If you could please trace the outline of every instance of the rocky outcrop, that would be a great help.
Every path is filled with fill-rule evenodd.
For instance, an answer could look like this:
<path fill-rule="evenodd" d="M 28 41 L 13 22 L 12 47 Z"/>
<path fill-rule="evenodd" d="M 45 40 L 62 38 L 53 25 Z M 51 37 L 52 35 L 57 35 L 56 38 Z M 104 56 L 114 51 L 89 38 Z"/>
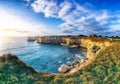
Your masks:
<path fill-rule="evenodd" d="M 59 72 L 64 73 L 68 72 L 71 68 L 69 68 L 71 67 L 65 64 L 62 64 L 58 69 Z"/>
<path fill-rule="evenodd" d="M 37 71 L 35 71 L 32 67 L 27 65 L 15 55 L 12 55 L 12 54 L 4 54 L 3 56 L 0 57 L 0 63 L 1 63 L 1 66 L 5 66 L 5 64 L 8 64 L 10 66 L 6 68 L 10 68 L 11 69 L 11 71 L 20 71 L 19 69 L 25 69 L 31 72 L 30 73 L 33 73 L 36 74 L 37 73 Z M 21 70 L 21 71 L 23 71 Z"/>
<path fill-rule="evenodd" d="M 98 52 L 107 46 L 110 46 L 111 45 L 111 41 L 106 39 L 93 37 L 88 37 L 90 38 L 86 37 L 88 38 L 82 38 L 78 39 L 80 43 L 79 46 L 80 46 L 87 49 L 86 51 L 87 51 L 86 57 L 78 62 L 72 64 L 73 67 L 75 67 L 70 70 L 69 71 L 73 73 L 74 72 L 79 69 L 87 65 L 93 60 L 94 60 L 97 54 L 98 53 L 100 53 Z M 67 41 L 69 40 L 65 40 Z M 68 43 L 70 42 L 66 42 Z"/>
<path fill-rule="evenodd" d="M 111 45 L 111 41 L 108 39 L 103 38 L 99 37 L 77 37 L 71 36 L 73 37 L 65 36 L 61 37 L 63 36 L 47 36 L 45 37 L 40 37 L 38 38 L 38 42 L 42 43 L 57 44 L 70 47 L 70 48 L 74 48 L 78 47 L 82 49 L 87 52 L 86 57 L 87 58 L 90 60 L 94 59 L 96 54 L 101 50 L 107 46 L 110 46 Z M 70 69 L 68 65 L 64 65 L 63 63 L 59 69 L 58 68 L 59 72 L 65 73 L 66 72 Z M 77 62 L 73 63 L 73 65 L 76 64 L 74 65 L 78 65 L 75 63 Z M 85 63 L 84 61 L 83 63 Z"/>
<path fill-rule="evenodd" d="M 30 41 L 34 41 L 38 38 L 36 37 L 28 37 L 27 40 Z"/>
<path fill-rule="evenodd" d="M 91 60 L 92 58 L 96 53 L 97 55 L 97 52 L 104 48 L 104 47 L 109 46 L 111 45 L 111 41 L 107 39 L 94 37 L 90 37 L 88 38 L 83 38 L 79 39 L 80 41 L 80 46 L 88 48 L 87 49 L 87 53 L 86 57 L 90 58 Z M 96 48 L 95 49 L 95 47 L 96 47 Z M 96 52 L 93 52 L 94 51 Z"/>

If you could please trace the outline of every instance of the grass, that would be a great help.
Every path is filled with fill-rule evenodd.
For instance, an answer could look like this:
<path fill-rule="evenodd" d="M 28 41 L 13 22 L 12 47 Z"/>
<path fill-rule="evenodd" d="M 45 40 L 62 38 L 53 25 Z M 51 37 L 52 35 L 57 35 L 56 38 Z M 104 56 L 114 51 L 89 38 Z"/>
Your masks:
<path fill-rule="evenodd" d="M 112 45 L 105 48 L 100 51 L 97 55 L 95 60 L 93 61 L 87 66 L 78 71 L 73 74 L 62 74 L 56 75 L 45 73 L 39 73 L 35 71 L 32 67 L 28 66 L 22 61 L 17 58 L 17 56 L 11 55 L 5 55 L 1 57 L 0 58 L 0 84 L 120 84 L 120 60 L 120 43 L 113 43 Z"/>
<path fill-rule="evenodd" d="M 111 40 L 113 42 L 120 42 L 120 37 L 115 38 L 111 37 L 106 37 L 108 38 L 103 38 L 106 39 Z"/>
<path fill-rule="evenodd" d="M 113 39 L 113 42 L 120 42 L 120 38 L 116 38 L 118 39 Z"/>

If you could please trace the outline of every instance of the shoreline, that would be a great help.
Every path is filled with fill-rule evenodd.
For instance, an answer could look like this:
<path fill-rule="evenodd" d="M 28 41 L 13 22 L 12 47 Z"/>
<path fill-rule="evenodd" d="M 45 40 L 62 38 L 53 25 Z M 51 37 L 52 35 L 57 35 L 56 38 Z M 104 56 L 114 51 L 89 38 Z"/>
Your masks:
<path fill-rule="evenodd" d="M 37 39 L 36 38 L 31 38 L 36 40 L 32 40 L 32 41 L 37 41 L 37 43 L 40 43 L 40 44 L 60 45 L 61 46 L 67 47 L 67 48 L 74 49 L 77 48 L 80 49 L 80 51 L 85 52 L 87 53 L 87 48 L 82 46 L 74 45 L 71 46 L 72 45 L 62 44 L 62 43 L 56 43 L 55 41 L 54 43 L 48 42 L 46 41 L 46 42 L 42 42 L 43 41 L 39 42 L 38 38 Z M 70 65 L 69 64 L 61 64 L 61 66 L 58 68 L 58 70 L 60 73 L 57 74 L 61 74 L 61 73 L 68 73 L 71 72 L 72 69 L 76 68 L 77 65 L 79 65 L 80 61 L 87 57 L 86 56 L 78 61 L 72 63 Z M 62 70 L 59 70 L 59 68 L 61 68 L 62 65 L 64 68 L 66 68 L 66 65 L 68 67 L 68 70 L 67 69 L 64 72 L 62 72 Z M 31 40 L 28 40 L 28 41 L 31 41 Z M 70 59 L 72 59 L 71 57 Z M 70 67 L 72 67 L 70 68 Z M 86 54 L 87 55 L 87 54 Z M 64 66 L 63 65 L 64 65 Z"/>
<path fill-rule="evenodd" d="M 73 48 L 79 48 L 81 50 L 86 52 L 86 56 L 77 62 L 70 64 L 73 66 L 69 66 L 66 64 L 61 64 L 61 65 L 58 69 L 58 71 L 61 73 L 59 74 L 66 73 L 73 73 L 80 68 L 85 66 L 85 64 L 88 64 L 86 63 L 93 61 L 91 60 L 95 59 L 95 57 L 96 53 L 106 46 L 109 46 L 111 44 L 109 40 L 107 39 L 92 37 L 87 38 L 89 37 L 71 37 L 63 36 L 65 37 L 57 36 L 43 36 L 45 37 L 40 37 L 36 38 L 36 37 L 34 38 L 37 43 L 48 44 L 59 45 L 67 47 L 72 49 Z"/>
<path fill-rule="evenodd" d="M 11 83 L 24 83 L 29 81 L 29 83 L 36 83 L 36 84 L 41 83 L 46 84 L 50 83 L 51 84 L 66 83 L 66 80 L 68 84 L 69 83 L 90 83 L 92 82 L 96 84 L 107 83 L 118 83 L 119 79 L 119 64 L 120 66 L 119 60 L 119 56 L 120 44 L 118 43 L 112 43 L 111 45 L 103 48 L 99 51 L 98 51 L 94 57 L 94 59 L 88 60 L 86 58 L 86 60 L 85 64 L 77 69 L 73 70 L 75 72 L 68 73 L 62 74 L 64 73 L 59 74 L 45 73 L 38 72 L 33 69 L 35 68 L 30 67 L 18 59 L 18 57 L 14 55 L 7 54 L 1 57 L 0 58 L 1 68 L 0 66 L 1 72 L 1 74 L 0 72 L 2 78 L 1 81 L 6 82 L 3 80 L 9 81 Z M 115 77 L 110 81 L 106 81 L 106 77 L 108 77 L 109 75 L 110 79 L 111 77 Z M 117 70 L 118 71 L 114 71 L 115 67 Z M 106 73 L 101 73 L 101 72 L 105 72 Z M 69 80 L 71 80 L 71 81 L 67 81 Z M 102 76 L 102 80 L 101 78 Z M 82 82 L 81 80 L 82 78 Z M 108 63 L 109 62 L 111 63 Z M 108 66 L 110 67 L 107 67 Z M 109 74 L 106 74 L 107 73 Z M 98 75 L 95 75 L 96 74 Z M 9 80 L 6 80 L 7 79 Z M 89 79 L 91 80 L 88 80 Z M 32 82 L 31 81 L 32 79 Z"/>
<path fill-rule="evenodd" d="M 71 69 L 67 70 L 67 72 L 66 71 L 63 73 L 68 73 L 71 72 L 69 73 L 73 72 L 77 72 L 75 70 L 84 65 L 88 62 L 92 60 L 93 59 L 95 58 L 92 56 L 96 54 L 96 53 L 93 53 L 94 52 L 90 50 L 95 46 L 94 45 L 90 46 L 90 44 L 95 44 L 97 46 L 101 46 L 99 47 L 103 46 L 104 47 L 103 45 L 107 45 L 102 42 L 100 44 L 98 40 L 98 42 L 94 41 L 89 38 L 80 38 L 82 39 L 76 38 L 72 38 L 64 37 L 63 41 L 64 40 L 65 40 L 66 46 L 64 46 L 73 49 L 71 48 L 75 49 L 73 48 L 78 48 L 82 51 L 85 51 L 86 53 L 85 57 L 79 60 L 79 62 L 75 62 L 71 64 L 73 68 L 69 68 Z M 49 43 L 44 42 L 46 43 L 42 42 L 41 43 L 47 44 L 59 45 L 61 44 L 57 44 L 59 43 L 54 44 L 54 41 L 53 43 L 47 42 Z M 80 43 L 81 44 L 77 45 L 73 43 L 78 41 L 80 41 Z M 89 54 L 89 50 L 90 52 L 90 54 L 92 53 L 92 55 L 90 55 Z M 102 49 L 101 47 L 100 51 Z M 61 74 L 62 74 L 62 73 L 58 73 Z M 95 37 L 94 39 L 96 39 Z M 62 44 L 61 46 L 63 46 Z M 98 49 L 97 53 L 98 51 L 99 51 Z M 77 46 L 74 46 L 75 45 Z"/>

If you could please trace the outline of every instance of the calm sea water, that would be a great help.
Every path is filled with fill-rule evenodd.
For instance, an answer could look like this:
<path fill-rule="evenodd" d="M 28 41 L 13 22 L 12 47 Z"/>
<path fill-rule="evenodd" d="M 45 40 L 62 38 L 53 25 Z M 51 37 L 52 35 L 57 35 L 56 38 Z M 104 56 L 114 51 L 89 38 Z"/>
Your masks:
<path fill-rule="evenodd" d="M 73 57 L 76 57 L 76 60 L 78 60 L 82 59 L 85 55 L 86 54 L 85 52 L 81 52 L 78 48 L 74 49 L 70 49 L 70 48 L 58 45 L 46 44 L 41 44 L 34 41 L 28 41 L 26 40 L 28 39 L 19 37 L 17 38 L 10 38 L 6 37 L 4 38 L 0 38 L 0 57 L 3 54 L 9 53 L 17 55 L 17 56 L 27 64 L 31 66 L 38 71 L 42 72 L 57 73 L 58 73 L 58 66 L 59 68 L 61 64 L 66 63 L 70 63 L 69 59 Z"/>

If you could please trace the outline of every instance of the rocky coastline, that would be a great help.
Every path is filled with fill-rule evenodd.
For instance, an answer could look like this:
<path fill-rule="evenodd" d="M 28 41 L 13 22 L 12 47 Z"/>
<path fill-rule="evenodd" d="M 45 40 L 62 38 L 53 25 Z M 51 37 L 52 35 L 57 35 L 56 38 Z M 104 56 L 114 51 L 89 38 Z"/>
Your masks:
<path fill-rule="evenodd" d="M 34 41 L 38 38 L 37 37 L 33 37 L 31 36 L 26 39 L 29 41 Z"/>
<path fill-rule="evenodd" d="M 87 52 L 86 57 L 81 59 L 75 56 L 67 59 L 70 61 L 72 62 L 70 62 L 65 64 L 61 64 L 61 65 L 58 69 L 59 72 L 62 73 L 73 73 L 77 71 L 75 70 L 81 69 L 79 68 L 83 67 L 91 62 L 91 60 L 95 59 L 95 54 L 96 56 L 97 52 L 104 48 L 105 46 L 109 46 L 111 44 L 110 40 L 102 39 L 104 38 L 89 37 L 76 37 L 60 36 L 45 36 L 43 37 L 37 37 L 36 40 L 39 44 L 40 43 L 55 44 L 69 47 L 70 48 L 79 48 L 81 51 L 86 52 Z"/>
<path fill-rule="evenodd" d="M 15 55 L 7 54 L 4 55 L 0 57 L 0 83 L 3 84 L 72 84 L 80 84 L 78 83 L 87 84 L 92 84 L 90 83 L 97 84 L 119 84 L 120 74 L 120 64 L 119 59 L 120 47 L 120 43 L 113 43 L 109 46 L 105 47 L 101 50 L 97 52 L 96 53 L 94 57 L 91 57 L 94 59 L 87 58 L 87 57 L 82 59 L 79 63 L 78 67 L 76 68 L 70 69 L 72 70 L 66 70 L 67 73 L 59 74 L 55 74 L 43 73 L 35 71 L 33 68 L 27 65 L 16 56 Z M 65 65 L 62 65 L 62 68 L 66 68 L 67 67 L 69 69 L 69 67 Z M 95 47 L 92 48 L 96 51 L 95 46 Z M 98 47 L 97 48 L 98 50 Z"/>

